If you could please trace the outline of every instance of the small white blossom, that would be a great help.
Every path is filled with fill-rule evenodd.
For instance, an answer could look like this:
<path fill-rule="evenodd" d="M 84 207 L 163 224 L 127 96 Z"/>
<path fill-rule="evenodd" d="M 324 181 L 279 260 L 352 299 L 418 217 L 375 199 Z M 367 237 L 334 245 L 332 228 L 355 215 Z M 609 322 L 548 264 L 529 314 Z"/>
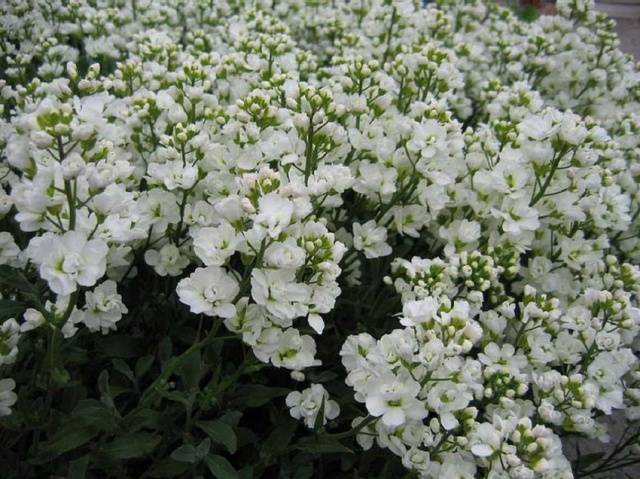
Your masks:
<path fill-rule="evenodd" d="M 104 241 L 100 239 L 88 239 L 83 233 L 76 231 L 71 231 L 61 235 L 47 233 L 43 236 L 34 238 L 28 246 L 28 253 L 31 260 L 38 266 L 41 277 L 47 281 L 51 290 L 60 295 L 66 295 L 76 291 L 77 285 L 86 286 L 92 286 L 105 274 L 108 248 Z"/>
<path fill-rule="evenodd" d="M 0 416 L 7 416 L 11 414 L 11 407 L 15 404 L 17 400 L 17 396 L 14 391 L 16 384 L 14 380 L 10 378 L 5 378 L 0 381 Z"/>
<path fill-rule="evenodd" d="M 0 325 L 0 366 L 14 363 L 18 354 L 18 344 L 21 334 L 20 327 L 14 318 L 9 318 Z"/>
<path fill-rule="evenodd" d="M 341 410 L 335 401 L 329 399 L 329 395 L 325 388 L 319 384 L 312 384 L 310 387 L 300 392 L 296 391 L 290 392 L 286 398 L 286 404 L 290 409 L 290 413 L 293 418 L 302 420 L 307 427 L 314 428 L 320 410 L 323 409 L 323 417 L 320 424 L 325 425 L 328 421 L 336 418 Z"/>
<path fill-rule="evenodd" d="M 392 252 L 391 248 L 387 242 L 387 232 L 385 228 L 376 226 L 376 222 L 372 220 L 362 225 L 358 223 L 353 223 L 353 244 L 355 249 L 364 253 L 365 257 L 370 258 L 375 258 L 388 255 Z"/>
<path fill-rule="evenodd" d="M 223 318 L 230 318 L 235 315 L 236 309 L 233 302 L 240 289 L 237 281 L 222 268 L 215 266 L 209 266 L 205 268 L 198 268 L 189 277 L 182 280 L 178 283 L 177 292 L 181 302 L 189 306 L 192 313 L 197 314 L 203 313 L 209 316 L 217 316 Z"/>
<path fill-rule="evenodd" d="M 104 334 L 117 329 L 116 324 L 128 311 L 126 307 L 122 302 L 122 298 L 117 292 L 117 286 L 115 282 L 111 280 L 107 280 L 94 288 L 93 291 L 85 293 L 85 304 L 82 311 L 75 309 L 70 318 L 73 323 L 84 323 L 87 328 L 92 332 L 100 331 Z"/>
<path fill-rule="evenodd" d="M 185 267 L 189 264 L 189 260 L 181 252 L 178 247 L 171 243 L 167 243 L 158 250 L 150 249 L 145 252 L 144 258 L 146 263 L 154 268 L 157 274 L 161 276 L 176 276 L 180 274 Z"/>

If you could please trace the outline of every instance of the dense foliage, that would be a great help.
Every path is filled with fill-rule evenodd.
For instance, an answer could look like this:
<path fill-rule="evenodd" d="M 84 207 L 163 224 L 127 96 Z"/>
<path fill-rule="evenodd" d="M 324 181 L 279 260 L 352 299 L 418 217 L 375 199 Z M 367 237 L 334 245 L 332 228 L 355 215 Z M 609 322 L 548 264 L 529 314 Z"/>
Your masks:
<path fill-rule="evenodd" d="M 3 478 L 309 477 L 566 478 L 611 466 L 617 457 L 597 454 L 569 463 L 565 437 L 578 436 L 608 441 L 607 417 L 621 409 L 630 422 L 640 418 L 639 295 L 640 72 L 630 57 L 619 52 L 612 22 L 582 0 L 559 0 L 557 14 L 527 23 L 499 5 L 474 0 L 437 2 L 426 7 L 412 0 L 255 0 L 6 0 L 0 3 L 0 216 L 0 462 Z M 633 434 L 618 452 L 626 453 L 639 437 Z"/>

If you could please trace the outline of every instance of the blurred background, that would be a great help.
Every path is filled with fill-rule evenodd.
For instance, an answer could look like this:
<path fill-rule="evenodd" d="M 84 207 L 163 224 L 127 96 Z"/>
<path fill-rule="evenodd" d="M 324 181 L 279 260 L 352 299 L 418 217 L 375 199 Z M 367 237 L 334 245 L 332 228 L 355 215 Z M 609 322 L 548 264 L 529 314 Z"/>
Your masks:
<path fill-rule="evenodd" d="M 596 8 L 601 11 L 606 13 L 611 17 L 615 19 L 617 23 L 617 29 L 620 39 L 620 49 L 624 52 L 633 55 L 637 61 L 640 61 L 640 0 L 596 0 Z M 507 0 L 506 3 L 512 6 L 523 19 L 533 20 L 540 15 L 551 14 L 555 13 L 555 2 L 548 0 Z"/>

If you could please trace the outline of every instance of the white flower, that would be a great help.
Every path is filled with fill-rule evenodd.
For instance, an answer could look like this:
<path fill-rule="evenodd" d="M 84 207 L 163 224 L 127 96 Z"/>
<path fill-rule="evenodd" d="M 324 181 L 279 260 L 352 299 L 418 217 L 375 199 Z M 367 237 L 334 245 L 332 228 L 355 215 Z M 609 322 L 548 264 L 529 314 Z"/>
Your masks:
<path fill-rule="evenodd" d="M 430 297 L 420 300 L 406 302 L 403 307 L 403 315 L 399 323 L 404 326 L 417 326 L 433 319 L 438 312 L 440 305 L 439 301 L 435 298 Z"/>
<path fill-rule="evenodd" d="M 308 187 L 309 191 L 312 195 L 319 196 L 330 192 L 341 193 L 351 187 L 354 181 L 353 175 L 348 167 L 341 165 L 320 165 L 310 177 L 308 183 Z"/>
<path fill-rule="evenodd" d="M 301 392 L 295 391 L 290 392 L 286 398 L 286 404 L 290 409 L 290 413 L 293 418 L 302 420 L 307 427 L 314 428 L 320 409 L 324 407 L 322 425 L 326 424 L 327 420 L 335 419 L 338 415 L 340 410 L 339 405 L 334 401 L 329 399 L 329 394 L 323 386 L 319 384 L 313 384 L 309 387 Z"/>
<path fill-rule="evenodd" d="M 291 220 L 294 209 L 293 203 L 289 200 L 280 196 L 275 193 L 270 193 L 260 198 L 258 204 L 258 212 L 254 218 L 254 222 L 257 227 L 264 229 L 271 238 L 277 238 L 284 228 L 288 226 Z"/>
<path fill-rule="evenodd" d="M 367 386 L 369 393 L 366 399 L 366 406 L 368 411 L 372 416 L 381 417 L 384 424 L 391 427 L 396 427 L 400 426 L 409 420 L 422 420 L 427 416 L 427 412 L 422 403 L 416 397 L 420 390 L 420 385 L 415 381 L 410 378 L 406 378 L 400 379 L 386 375 L 378 379 L 373 381 Z"/>
<path fill-rule="evenodd" d="M 481 234 L 481 226 L 479 222 L 464 220 L 456 220 L 452 222 L 446 227 L 441 227 L 439 233 L 441 237 L 454 245 L 463 244 L 469 244 L 473 243 L 479 239 Z"/>
<path fill-rule="evenodd" d="M 63 175 L 65 179 L 71 179 L 76 178 L 84 172 L 86 165 L 80 154 L 76 152 L 72 152 L 63 160 L 61 164 Z"/>
<path fill-rule="evenodd" d="M 560 138 L 571 145 L 580 145 L 584 140 L 588 132 L 584 125 L 583 125 L 580 117 L 569 112 L 566 112 L 562 117 L 560 128 L 558 133 Z"/>
<path fill-rule="evenodd" d="M 55 303 L 47 301 L 45 305 L 45 310 L 49 312 L 53 317 L 55 322 L 59 323 L 63 320 L 68 308 L 71 298 L 70 294 L 65 296 L 58 296 Z M 69 338 L 74 336 L 78 329 L 72 321 L 68 320 L 62 327 L 61 331 L 64 338 Z"/>
<path fill-rule="evenodd" d="M 464 450 L 456 453 L 443 453 L 442 456 L 443 463 L 439 470 L 439 476 L 435 475 L 434 477 L 465 479 L 476 479 L 477 466 L 472 455 Z"/>
<path fill-rule="evenodd" d="M 417 205 L 409 205 L 402 207 L 396 207 L 393 209 L 394 219 L 394 224 L 397 231 L 401 234 L 410 236 L 414 238 L 420 238 L 420 230 L 430 221 L 430 215 L 425 213 L 424 207 Z"/>
<path fill-rule="evenodd" d="M 324 320 L 322 318 L 319 314 L 309 314 L 308 319 L 309 326 L 318 334 L 322 334 L 323 331 L 325 326 Z"/>
<path fill-rule="evenodd" d="M 410 448 L 402 457 L 402 462 L 405 467 L 409 469 L 418 471 L 425 472 L 429 469 L 430 464 L 430 456 L 428 452 L 415 448 Z"/>
<path fill-rule="evenodd" d="M 358 167 L 358 174 L 353 188 L 356 192 L 374 197 L 379 193 L 383 197 L 388 197 L 396 191 L 396 187 L 397 171 L 392 168 L 386 168 L 382 165 L 377 163 L 371 163 L 365 160 Z"/>
<path fill-rule="evenodd" d="M 136 209 L 143 218 L 148 222 L 148 226 L 153 226 L 153 232 L 157 234 L 161 234 L 165 232 L 169 224 L 177 223 L 180 217 L 179 208 L 176 202 L 176 198 L 172 193 L 156 188 L 141 194 L 136 204 Z"/>
<path fill-rule="evenodd" d="M 189 261 L 187 257 L 181 254 L 179 248 L 172 243 L 167 243 L 158 250 L 152 249 L 146 251 L 144 257 L 146 263 L 154 268 L 155 272 L 161 276 L 178 276 L 189 263 Z"/>
<path fill-rule="evenodd" d="M 465 385 L 446 381 L 438 381 L 430 389 L 427 395 L 427 401 L 430 409 L 437 412 L 443 426 L 446 430 L 450 430 L 458 425 L 458 421 L 451 413 L 465 408 L 474 397 Z"/>
<path fill-rule="evenodd" d="M 296 282 L 295 271 L 286 269 L 276 270 L 255 268 L 252 272 L 251 279 L 251 295 L 255 302 L 265 307 L 274 317 L 284 321 L 287 326 L 292 319 L 306 315 L 308 311 L 308 305 L 311 295 L 311 291 L 308 285 Z"/>
<path fill-rule="evenodd" d="M 236 311 L 233 301 L 240 291 L 238 282 L 221 267 L 209 266 L 205 268 L 198 268 L 188 277 L 179 282 L 176 289 L 180 301 L 189 306 L 192 313 L 197 314 L 203 313 L 209 316 L 217 316 L 223 318 L 232 318 Z"/>
<path fill-rule="evenodd" d="M 548 117 L 537 115 L 529 115 L 520 122 L 518 126 L 522 133 L 522 134 L 531 139 L 538 140 L 542 140 L 552 133 L 552 123 Z"/>
<path fill-rule="evenodd" d="M 527 365 L 527 360 L 523 355 L 517 354 L 513 345 L 508 343 L 501 347 L 493 342 L 485 346 L 484 352 L 478 354 L 478 358 L 484 365 L 497 367 L 501 370 L 509 371 L 514 374 L 516 374 Z"/>
<path fill-rule="evenodd" d="M 529 207 L 524 203 L 520 201 L 514 202 L 507 201 L 504 206 L 504 211 L 492 210 L 493 216 L 505 219 L 504 220 L 502 227 L 505 232 L 517 235 L 527 231 L 535 231 L 540 225 L 537 209 Z"/>
<path fill-rule="evenodd" d="M 371 220 L 362 225 L 358 223 L 353 223 L 353 244 L 355 249 L 364 253 L 365 257 L 369 259 L 389 255 L 393 249 L 386 243 L 387 237 L 387 229 L 381 226 L 377 228 L 375 220 Z"/>
<path fill-rule="evenodd" d="M 305 250 L 298 246 L 296 241 L 293 237 L 289 237 L 283 242 L 274 242 L 267 248 L 264 254 L 265 263 L 271 267 L 281 269 L 296 269 L 304 265 L 306 257 Z"/>
<path fill-rule="evenodd" d="M 233 255 L 239 242 L 239 239 L 234 228 L 228 222 L 222 222 L 219 226 L 194 229 L 190 231 L 193 241 L 194 252 L 203 262 L 207 266 L 220 266 L 224 264 L 229 257 Z"/>
<path fill-rule="evenodd" d="M 28 308 L 23 314 L 23 318 L 24 322 L 20 326 L 20 331 L 25 332 L 33 330 L 41 326 L 46 322 L 44 317 L 42 313 L 32 308 Z"/>
<path fill-rule="evenodd" d="M 14 391 L 16 384 L 14 380 L 10 378 L 6 378 L 1 380 L 0 381 L 0 416 L 7 416 L 11 414 L 11 408 L 15 403 L 17 399 L 17 395 Z"/>
<path fill-rule="evenodd" d="M 300 370 L 322 364 L 319 360 L 315 359 L 316 349 L 315 343 L 311 337 L 307 335 L 300 335 L 297 329 L 289 328 L 283 334 L 279 336 L 277 346 L 270 359 L 273 365 L 277 367 L 282 367 L 293 370 Z"/>
<path fill-rule="evenodd" d="M 472 442 L 471 451 L 474 455 L 481 457 L 487 457 L 492 455 L 501 449 L 502 445 L 502 434 L 490 423 L 480 423 L 475 425 L 470 438 Z"/>
<path fill-rule="evenodd" d="M 19 254 L 22 252 L 15 242 L 11 234 L 7 232 L 0 232 L 0 265 L 5 264 L 15 267 L 20 266 Z"/>
<path fill-rule="evenodd" d="M 446 149 L 446 143 L 447 132 L 445 126 L 434 120 L 428 120 L 422 123 L 414 125 L 414 132 L 412 139 L 406 144 L 409 151 L 421 153 L 422 157 L 427 158 L 432 158 L 442 151 Z"/>
<path fill-rule="evenodd" d="M 15 362 L 18 352 L 18 342 L 20 338 L 20 327 L 14 318 L 9 318 L 0 325 L 0 366 L 8 364 L 12 364 Z"/>
<path fill-rule="evenodd" d="M 116 324 L 128 311 L 126 307 L 122 302 L 122 298 L 117 292 L 117 286 L 115 282 L 111 280 L 107 280 L 94 288 L 93 291 L 85 293 L 85 305 L 81 313 L 76 308 L 70 319 L 73 323 L 82 322 L 92 332 L 100 331 L 104 334 L 117 329 Z"/>
<path fill-rule="evenodd" d="M 164 163 L 151 163 L 148 168 L 148 172 L 151 178 L 164 184 L 169 191 L 176 189 L 189 190 L 196 182 L 198 178 L 198 168 L 192 165 L 183 165 L 182 160 L 175 160 Z"/>
<path fill-rule="evenodd" d="M 8 213 L 13 205 L 12 198 L 3 190 L 5 189 L 0 188 L 0 217 L 2 217 Z M 5 177 L 8 170 L 4 167 L 0 166 L 0 177 Z"/>
<path fill-rule="evenodd" d="M 106 258 L 108 251 L 108 247 L 102 239 L 94 239 L 88 240 L 84 234 L 78 231 L 70 231 L 62 235 L 47 233 L 42 236 L 32 239 L 27 249 L 28 255 L 35 264 L 39 266 L 40 276 L 47 281 L 51 290 L 60 295 L 67 295 L 77 290 L 77 285 L 86 286 L 93 286 L 104 274 L 106 270 Z"/>
<path fill-rule="evenodd" d="M 369 333 L 362 333 L 358 335 L 350 335 L 345 341 L 341 349 L 340 354 L 343 366 L 349 371 L 366 366 L 370 360 L 370 354 L 375 355 L 377 348 L 377 342 Z"/>

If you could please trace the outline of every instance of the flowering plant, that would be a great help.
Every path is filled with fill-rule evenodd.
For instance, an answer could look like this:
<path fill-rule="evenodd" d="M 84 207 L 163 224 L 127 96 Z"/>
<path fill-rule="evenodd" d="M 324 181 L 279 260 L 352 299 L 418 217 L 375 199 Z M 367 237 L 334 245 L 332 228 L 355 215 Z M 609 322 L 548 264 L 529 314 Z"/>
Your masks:
<path fill-rule="evenodd" d="M 608 418 L 618 409 L 632 422 L 640 418 L 640 364 L 638 360 L 640 260 L 640 72 L 630 57 L 619 52 L 612 22 L 583 0 L 559 0 L 557 14 L 525 23 L 505 8 L 476 0 L 439 1 L 426 7 L 414 0 L 300 1 L 105 0 L 43 1 L 7 0 L 0 5 L 0 123 L 0 289 L 0 462 L 10 478 L 50 475 L 69 477 L 314 477 L 568 478 L 610 468 L 626 448 L 569 461 L 566 437 L 576 436 L 609 441 Z M 635 445 L 638 432 L 622 445 Z"/>

